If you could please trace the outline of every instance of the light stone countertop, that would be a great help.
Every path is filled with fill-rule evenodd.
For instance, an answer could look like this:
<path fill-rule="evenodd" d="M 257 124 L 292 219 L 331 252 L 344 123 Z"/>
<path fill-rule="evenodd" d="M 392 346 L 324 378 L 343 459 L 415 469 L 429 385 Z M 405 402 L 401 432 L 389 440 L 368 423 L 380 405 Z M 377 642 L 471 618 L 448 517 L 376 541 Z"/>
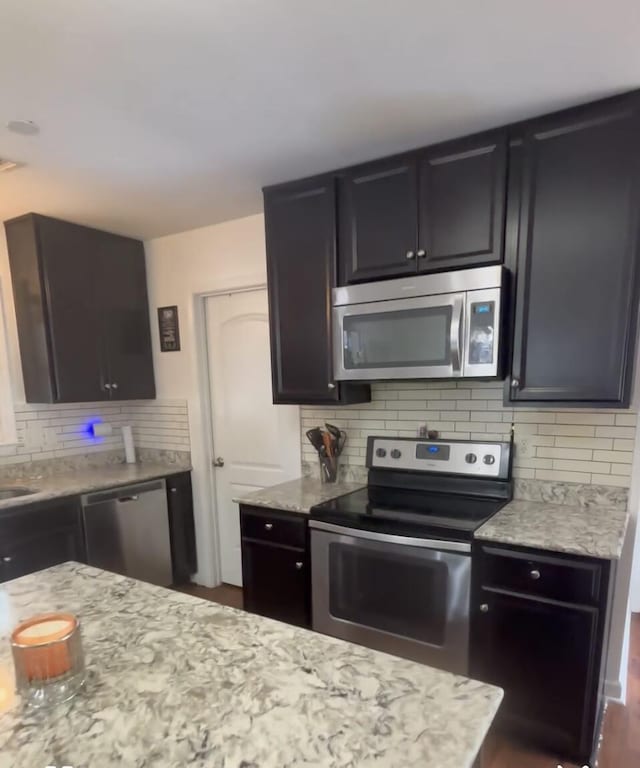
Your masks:
<path fill-rule="evenodd" d="M 86 690 L 67 703 L 48 710 L 25 711 L 17 699 L 5 703 L 0 719 L 0 768 L 42 768 L 47 765 L 70 765 L 79 768 L 230 768 L 287 768 L 303 765 L 326 768 L 471 768 L 503 696 L 498 688 L 258 616 L 75 563 L 68 563 L 0 585 L 0 675 L 13 668 L 7 635 L 18 621 L 41 611 L 68 610 L 80 617 L 88 675 Z"/>
<path fill-rule="evenodd" d="M 308 514 L 313 506 L 339 497 L 358 490 L 366 486 L 366 483 L 341 482 L 331 483 L 323 483 L 318 479 L 304 477 L 236 497 L 232 501 L 243 504 L 266 507 Z"/>
<path fill-rule="evenodd" d="M 41 477 L 12 478 L 11 480 L 0 480 L 0 488 L 23 487 L 31 489 L 36 493 L 4 500 L 0 500 L 0 511 L 16 507 L 67 496 L 72 496 L 168 476 L 192 469 L 189 465 L 154 463 L 146 463 L 128 464 L 123 463 L 92 467 L 85 467 Z"/>
<path fill-rule="evenodd" d="M 610 508 L 599 506 L 574 506 L 533 501 L 513 500 L 476 531 L 474 538 L 487 541 L 613 560 L 620 559 L 630 513 L 625 507 Z"/>

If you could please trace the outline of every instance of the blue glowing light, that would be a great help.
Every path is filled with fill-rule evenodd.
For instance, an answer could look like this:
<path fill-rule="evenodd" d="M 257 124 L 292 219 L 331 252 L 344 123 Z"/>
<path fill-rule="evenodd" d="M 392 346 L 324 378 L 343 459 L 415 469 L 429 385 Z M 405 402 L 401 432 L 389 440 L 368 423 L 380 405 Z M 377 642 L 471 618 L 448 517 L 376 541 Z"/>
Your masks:
<path fill-rule="evenodd" d="M 432 445 L 428 446 L 428 451 L 431 453 L 435 453 L 439 452 L 439 447 L 437 446 Z"/>
<path fill-rule="evenodd" d="M 104 436 L 95 436 L 95 425 L 103 423 L 103 419 L 100 417 L 90 417 L 81 427 L 80 431 L 83 437 L 90 442 L 96 444 L 104 441 Z"/>

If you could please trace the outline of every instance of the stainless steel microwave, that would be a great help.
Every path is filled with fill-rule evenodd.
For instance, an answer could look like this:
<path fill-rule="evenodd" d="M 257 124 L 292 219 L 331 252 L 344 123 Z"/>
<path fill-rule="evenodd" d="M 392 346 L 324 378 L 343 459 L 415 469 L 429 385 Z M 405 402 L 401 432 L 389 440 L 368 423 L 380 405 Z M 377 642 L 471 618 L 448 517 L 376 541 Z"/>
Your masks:
<path fill-rule="evenodd" d="M 498 377 L 501 373 L 501 359 L 500 336 L 504 271 L 500 265 L 341 287 L 333 290 L 333 327 L 334 375 L 337 380 L 378 380 L 401 379 Z"/>

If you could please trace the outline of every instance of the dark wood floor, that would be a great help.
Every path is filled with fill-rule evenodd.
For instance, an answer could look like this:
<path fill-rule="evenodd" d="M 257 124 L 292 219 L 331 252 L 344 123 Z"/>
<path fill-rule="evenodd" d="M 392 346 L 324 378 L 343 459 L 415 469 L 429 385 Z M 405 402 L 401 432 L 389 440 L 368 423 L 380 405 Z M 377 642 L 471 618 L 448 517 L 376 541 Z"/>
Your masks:
<path fill-rule="evenodd" d="M 180 591 L 188 593 L 188 594 L 235 608 L 243 609 L 243 596 L 242 589 L 235 586 L 224 584 L 214 588 L 209 588 L 194 584 L 175 588 Z"/>
<path fill-rule="evenodd" d="M 640 768 L 640 614 L 634 614 L 632 620 L 627 698 L 627 706 L 612 704 L 608 707 L 603 728 L 603 738 L 596 768 Z M 578 768 L 571 764 L 561 763 L 552 756 L 540 754 L 520 747 L 504 740 L 495 738 L 482 763 L 487 768 L 556 768 L 560 765 L 564 768 Z M 228 585 L 212 588 L 191 585 L 180 589 L 196 596 L 236 608 L 243 608 L 242 592 L 240 588 Z"/>

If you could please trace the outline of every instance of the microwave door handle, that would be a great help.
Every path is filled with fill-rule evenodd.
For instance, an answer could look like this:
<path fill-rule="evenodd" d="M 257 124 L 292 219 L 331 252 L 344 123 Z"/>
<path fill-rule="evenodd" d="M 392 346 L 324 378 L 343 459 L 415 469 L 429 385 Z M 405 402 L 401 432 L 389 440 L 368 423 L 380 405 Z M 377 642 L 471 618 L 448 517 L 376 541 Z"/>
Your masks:
<path fill-rule="evenodd" d="M 464 297 L 458 295 L 453 302 L 453 308 L 450 333 L 451 365 L 454 373 L 461 373 L 462 341 L 463 318 L 464 312 Z"/>

